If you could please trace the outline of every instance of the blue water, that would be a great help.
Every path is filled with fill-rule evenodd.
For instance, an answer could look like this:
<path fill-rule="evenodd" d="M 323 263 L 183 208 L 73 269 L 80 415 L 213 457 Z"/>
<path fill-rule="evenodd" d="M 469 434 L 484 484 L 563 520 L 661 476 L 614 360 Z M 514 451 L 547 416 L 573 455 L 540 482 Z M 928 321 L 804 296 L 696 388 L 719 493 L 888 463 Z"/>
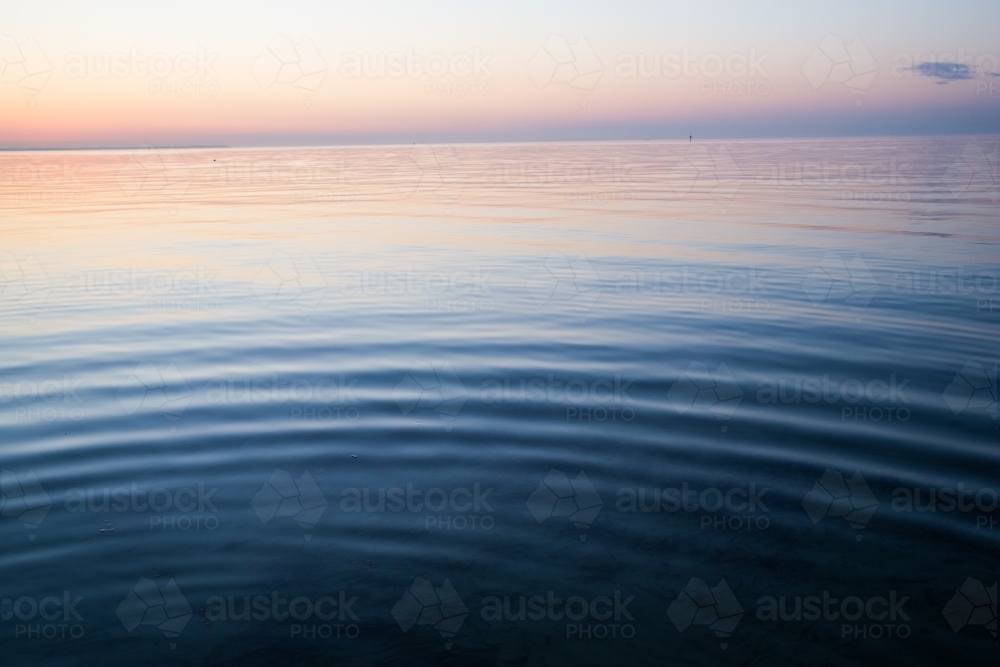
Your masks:
<path fill-rule="evenodd" d="M 995 664 L 1000 458 L 997 426 L 1000 242 L 996 137 L 704 143 L 590 143 L 298 149 L 16 153 L 0 154 L 0 463 L 3 469 L 0 568 L 4 665 L 553 664 L 594 665 Z"/>

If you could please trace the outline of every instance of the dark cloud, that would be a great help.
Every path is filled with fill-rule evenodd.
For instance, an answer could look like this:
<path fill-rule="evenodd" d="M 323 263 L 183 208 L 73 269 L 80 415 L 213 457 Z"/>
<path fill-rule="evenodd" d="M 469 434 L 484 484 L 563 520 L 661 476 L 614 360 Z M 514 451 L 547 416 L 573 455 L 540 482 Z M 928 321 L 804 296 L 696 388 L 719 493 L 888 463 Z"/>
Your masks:
<path fill-rule="evenodd" d="M 974 75 L 973 71 L 968 65 L 960 63 L 934 62 L 924 62 L 914 66 L 910 69 L 921 75 L 938 79 L 938 83 L 947 83 L 951 81 L 972 79 Z"/>

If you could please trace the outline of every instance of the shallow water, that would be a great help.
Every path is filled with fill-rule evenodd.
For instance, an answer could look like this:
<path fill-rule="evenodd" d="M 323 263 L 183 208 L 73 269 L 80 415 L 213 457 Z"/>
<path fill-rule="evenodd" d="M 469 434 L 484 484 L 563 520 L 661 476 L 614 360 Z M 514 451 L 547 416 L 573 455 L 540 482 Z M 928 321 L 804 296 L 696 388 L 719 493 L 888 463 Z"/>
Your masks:
<path fill-rule="evenodd" d="M 995 137 L 704 143 L 591 143 L 244 150 L 0 153 L 0 461 L 3 469 L 0 568 L 5 665 L 537 664 L 995 664 L 999 459 L 997 423 L 1000 239 Z"/>

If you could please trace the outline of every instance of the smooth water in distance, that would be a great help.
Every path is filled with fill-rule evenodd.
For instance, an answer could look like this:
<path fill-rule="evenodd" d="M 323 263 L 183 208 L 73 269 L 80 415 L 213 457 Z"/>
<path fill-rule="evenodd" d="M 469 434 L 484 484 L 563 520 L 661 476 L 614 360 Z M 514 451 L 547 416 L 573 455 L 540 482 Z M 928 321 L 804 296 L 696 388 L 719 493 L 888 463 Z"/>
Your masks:
<path fill-rule="evenodd" d="M 0 155 L 0 453 L 3 505 L 0 521 L 3 663 L 13 665 L 746 665 L 995 664 L 1000 464 L 997 418 L 1000 244 L 995 137 L 668 143 L 664 142 L 4 153 Z"/>

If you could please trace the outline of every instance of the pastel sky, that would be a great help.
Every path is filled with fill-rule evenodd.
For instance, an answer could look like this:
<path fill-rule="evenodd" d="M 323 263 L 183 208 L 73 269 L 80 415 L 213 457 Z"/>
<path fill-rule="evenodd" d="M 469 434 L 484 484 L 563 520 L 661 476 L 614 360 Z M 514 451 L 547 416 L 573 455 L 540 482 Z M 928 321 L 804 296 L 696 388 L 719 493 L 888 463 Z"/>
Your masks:
<path fill-rule="evenodd" d="M 908 134 L 1000 133 L 999 3 L 994 1 L 688 2 L 460 2 L 340 3 L 299 0 L 277 2 L 187 1 L 164 3 L 0 0 L 0 147 L 179 145 L 288 145 L 460 141 L 712 138 Z"/>

